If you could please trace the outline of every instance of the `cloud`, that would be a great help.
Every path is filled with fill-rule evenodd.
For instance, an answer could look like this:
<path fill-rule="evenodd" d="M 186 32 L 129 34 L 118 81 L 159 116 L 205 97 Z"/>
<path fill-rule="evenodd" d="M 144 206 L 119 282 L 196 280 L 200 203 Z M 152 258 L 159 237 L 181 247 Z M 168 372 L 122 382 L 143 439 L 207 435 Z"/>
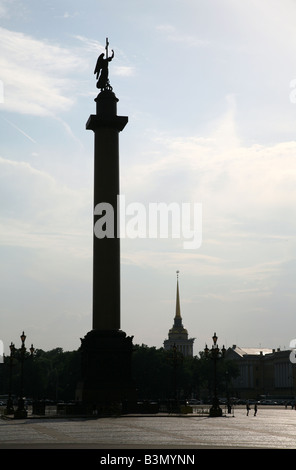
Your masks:
<path fill-rule="evenodd" d="M 34 143 L 36 143 L 36 141 L 30 136 L 17 126 L 9 120 L 3 117 L 4 120 L 10 125 L 23 135 L 30 141 Z"/>
<path fill-rule="evenodd" d="M 261 144 L 247 145 L 243 144 L 238 137 L 236 127 L 235 113 L 231 108 L 215 122 L 208 134 L 202 137 L 197 136 L 181 137 L 155 133 L 154 139 L 157 143 L 158 153 L 145 156 L 145 163 L 133 165 L 125 170 L 122 178 L 127 188 L 139 198 L 141 194 L 153 198 L 153 187 L 163 187 L 159 194 L 166 200 L 171 188 L 178 198 L 184 201 L 184 196 L 190 196 L 190 201 L 205 202 L 213 210 L 221 211 L 221 215 L 238 215 L 241 220 L 241 213 L 251 214 L 251 218 L 263 217 L 263 220 L 284 209 L 292 210 L 296 196 L 296 145 L 295 141 L 282 142 L 268 145 Z M 184 182 L 184 175 L 191 183 L 188 190 L 187 181 Z"/>
<path fill-rule="evenodd" d="M 97 54 L 105 52 L 105 45 L 96 40 L 91 39 L 87 37 L 79 35 L 76 35 L 73 37 L 82 43 L 83 43 L 85 51 L 92 53 L 96 53 Z"/>
<path fill-rule="evenodd" d="M 91 190 L 74 190 L 59 182 L 45 171 L 38 170 L 25 161 L 13 161 L 0 157 L 0 242 L 1 262 L 0 277 L 2 288 L 2 315 L 0 319 L 1 330 L 5 336 L 5 341 L 16 334 L 14 325 L 26 323 L 26 330 L 30 331 L 30 337 L 40 345 L 44 348 L 53 347 L 47 332 L 55 329 L 58 321 L 59 331 L 54 337 L 53 345 L 65 344 L 67 333 L 77 338 L 77 348 L 81 334 L 87 327 L 87 322 L 90 318 L 92 235 Z M 60 318 L 71 318 L 71 327 L 67 329 Z"/>
<path fill-rule="evenodd" d="M 0 18 L 6 19 L 10 18 L 16 14 L 20 13 L 21 10 L 22 12 L 23 6 L 21 5 L 15 4 L 15 0 L 0 0 Z"/>
<path fill-rule="evenodd" d="M 133 76 L 135 72 L 134 67 L 128 66 L 117 66 L 115 67 L 114 68 L 114 75 L 120 76 L 127 77 Z"/>
<path fill-rule="evenodd" d="M 143 240 L 125 241 L 123 245 L 123 263 L 127 266 L 136 266 L 168 272 L 178 269 L 199 279 L 208 279 L 207 292 L 210 284 L 213 291 L 237 300 L 243 292 L 259 290 L 265 296 L 271 294 L 279 279 L 285 279 L 285 266 L 288 261 L 295 262 L 295 238 L 296 222 L 294 218 L 296 194 L 296 145 L 294 141 L 280 142 L 276 144 L 244 144 L 238 137 L 235 106 L 232 97 L 224 114 L 212 124 L 207 134 L 188 137 L 154 133 L 156 152 L 153 143 L 151 153 L 145 150 L 145 163 L 138 163 L 123 169 L 122 178 L 124 182 L 126 201 L 157 202 L 202 202 L 203 213 L 202 230 L 202 246 L 196 250 L 184 250 L 181 240 Z M 229 285 L 236 291 L 232 295 Z"/>
<path fill-rule="evenodd" d="M 6 110 L 26 114 L 45 116 L 68 110 L 74 104 L 73 89 L 76 85 L 74 77 L 87 68 L 87 60 L 68 49 L 39 40 L 23 33 L 11 31 L 0 27 L 1 56 L 0 61 L 1 79 L 4 86 L 4 103 L 0 106 Z"/>
<path fill-rule="evenodd" d="M 41 248 L 46 250 L 73 251 L 79 256 L 85 252 L 88 235 L 89 221 L 91 214 L 88 208 L 91 199 L 89 194 L 83 190 L 76 191 L 58 183 L 54 178 L 45 172 L 36 169 L 26 162 L 11 161 L 0 157 L 0 221 L 1 227 L 0 244 L 8 246 L 30 247 L 36 249 Z"/>
<path fill-rule="evenodd" d="M 182 44 L 186 46 L 193 47 L 203 47 L 209 45 L 210 43 L 208 40 L 200 39 L 196 36 L 185 33 L 180 32 L 173 26 L 169 24 L 162 24 L 157 26 L 156 25 L 156 30 L 162 34 L 164 34 L 166 38 L 169 42 L 173 42 Z"/>

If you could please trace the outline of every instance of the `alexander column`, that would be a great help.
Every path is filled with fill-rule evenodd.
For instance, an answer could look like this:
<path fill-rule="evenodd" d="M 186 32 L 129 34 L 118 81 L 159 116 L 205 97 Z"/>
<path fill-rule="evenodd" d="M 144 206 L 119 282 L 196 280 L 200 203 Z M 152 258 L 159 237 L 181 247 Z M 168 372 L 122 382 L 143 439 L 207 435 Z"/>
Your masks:
<path fill-rule="evenodd" d="M 117 207 L 117 202 L 120 191 L 119 184 L 119 132 L 123 130 L 129 119 L 124 116 L 117 116 L 117 99 L 110 85 L 108 75 L 108 66 L 114 56 L 114 50 L 109 58 L 108 51 L 109 42 L 107 38 L 105 52 L 100 55 L 97 61 L 94 73 L 97 79 L 97 88 L 101 91 L 96 98 L 96 114 L 90 116 L 85 128 L 94 132 L 94 223 L 93 246 L 93 296 L 92 329 L 81 341 L 82 373 L 82 380 L 75 397 L 85 403 L 91 403 L 99 408 L 134 400 L 134 391 L 131 376 L 132 337 L 127 337 L 125 333 L 120 330 L 120 244 Z M 109 208 L 108 215 L 105 208 Z"/>

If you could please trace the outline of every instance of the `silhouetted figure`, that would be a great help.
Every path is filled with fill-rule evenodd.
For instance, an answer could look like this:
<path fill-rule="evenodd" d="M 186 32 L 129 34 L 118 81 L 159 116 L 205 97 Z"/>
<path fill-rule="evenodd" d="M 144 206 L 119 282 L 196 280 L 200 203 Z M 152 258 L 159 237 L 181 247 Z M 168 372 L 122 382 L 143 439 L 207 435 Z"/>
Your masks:
<path fill-rule="evenodd" d="M 254 416 L 256 416 L 257 412 L 257 404 L 255 404 L 254 407 Z"/>
<path fill-rule="evenodd" d="M 250 408 L 249 403 L 246 404 L 247 416 L 249 415 Z"/>
<path fill-rule="evenodd" d="M 114 55 L 114 51 L 112 49 L 112 53 L 111 57 L 108 57 L 108 53 L 106 54 L 106 58 L 104 58 L 104 53 L 100 54 L 98 58 L 94 72 L 98 81 L 96 87 L 102 90 L 106 88 L 109 84 L 108 76 L 109 74 L 108 67 L 108 63 L 113 59 Z"/>

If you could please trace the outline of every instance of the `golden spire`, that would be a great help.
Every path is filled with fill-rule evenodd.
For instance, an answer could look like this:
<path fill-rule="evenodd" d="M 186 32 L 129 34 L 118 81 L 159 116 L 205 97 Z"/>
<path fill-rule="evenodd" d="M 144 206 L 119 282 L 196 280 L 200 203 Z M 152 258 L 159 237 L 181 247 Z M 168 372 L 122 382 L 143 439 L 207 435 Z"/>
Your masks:
<path fill-rule="evenodd" d="M 181 319 L 180 303 L 179 292 L 179 285 L 178 281 L 179 277 L 179 271 L 176 271 L 177 275 L 177 285 L 176 302 L 176 313 L 175 318 L 179 318 Z"/>
<path fill-rule="evenodd" d="M 183 326 L 182 322 L 180 305 L 179 286 L 179 271 L 177 271 L 177 282 L 176 303 L 176 310 L 173 327 L 169 330 L 169 335 L 172 334 L 176 334 L 181 335 L 185 334 L 186 335 L 188 334 L 186 329 Z"/>

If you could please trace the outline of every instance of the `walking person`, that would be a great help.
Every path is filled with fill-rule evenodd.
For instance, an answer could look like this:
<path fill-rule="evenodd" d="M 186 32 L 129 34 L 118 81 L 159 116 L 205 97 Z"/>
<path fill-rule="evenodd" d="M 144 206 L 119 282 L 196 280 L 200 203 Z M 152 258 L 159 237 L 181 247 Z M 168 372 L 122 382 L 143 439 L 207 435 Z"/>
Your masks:
<path fill-rule="evenodd" d="M 249 415 L 250 407 L 248 402 L 247 402 L 246 407 L 247 413 L 247 417 Z"/>
<path fill-rule="evenodd" d="M 254 408 L 254 416 L 258 415 L 257 414 L 257 403 L 255 403 Z"/>

